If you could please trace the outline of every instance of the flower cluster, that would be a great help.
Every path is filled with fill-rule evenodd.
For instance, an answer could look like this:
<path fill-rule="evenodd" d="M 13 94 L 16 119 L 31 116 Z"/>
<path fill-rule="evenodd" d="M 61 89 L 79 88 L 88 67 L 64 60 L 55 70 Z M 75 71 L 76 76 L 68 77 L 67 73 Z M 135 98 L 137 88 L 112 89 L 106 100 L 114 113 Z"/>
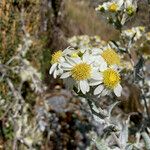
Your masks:
<path fill-rule="evenodd" d="M 108 44 L 108 45 L 102 48 L 86 49 L 88 50 L 82 51 L 80 49 L 76 50 L 73 48 L 68 48 L 63 51 L 58 50 L 60 51 L 55 52 L 52 56 L 51 63 L 52 65 L 49 72 L 49 73 L 54 75 L 53 76 L 55 79 L 58 75 L 62 79 L 67 86 L 72 89 L 76 89 L 78 93 L 80 91 L 84 94 L 91 92 L 98 96 L 104 96 L 108 94 L 112 91 L 114 91 L 115 95 L 119 97 L 121 94 L 122 88 L 120 84 L 120 80 L 121 80 L 119 72 L 120 58 L 118 54 L 116 53 L 114 48 Z"/>
<path fill-rule="evenodd" d="M 131 40 L 133 38 L 134 41 L 136 41 L 142 37 L 144 35 L 145 31 L 145 27 L 141 26 L 136 26 L 138 27 L 132 27 L 131 29 L 123 30 L 121 34 L 121 37 L 126 40 Z"/>
<path fill-rule="evenodd" d="M 101 5 L 99 5 L 96 9 L 96 11 L 99 11 L 105 13 L 105 16 L 106 14 L 108 21 L 109 19 L 109 23 L 111 23 L 118 28 L 124 24 L 127 20 L 129 18 L 134 15 L 137 10 L 137 0 L 113 0 L 109 2 L 105 2 Z"/>
<path fill-rule="evenodd" d="M 97 48 L 101 48 L 101 47 L 106 45 L 107 43 L 107 42 L 103 40 L 98 36 L 91 36 L 85 35 L 82 35 L 78 36 L 74 36 L 68 39 L 68 43 L 73 47 L 79 49 L 77 48 L 82 49 L 87 49 L 96 47 Z"/>

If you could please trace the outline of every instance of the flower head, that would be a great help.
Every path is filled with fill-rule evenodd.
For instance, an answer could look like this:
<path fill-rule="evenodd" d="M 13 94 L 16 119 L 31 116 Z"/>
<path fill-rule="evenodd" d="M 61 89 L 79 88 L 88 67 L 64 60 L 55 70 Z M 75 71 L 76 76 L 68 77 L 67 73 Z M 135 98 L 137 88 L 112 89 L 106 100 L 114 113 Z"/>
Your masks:
<path fill-rule="evenodd" d="M 126 8 L 126 11 L 129 16 L 132 16 L 134 13 L 134 8 L 131 6 L 130 6 Z"/>
<path fill-rule="evenodd" d="M 52 65 L 49 71 L 49 74 L 53 74 L 54 79 L 55 78 L 63 72 L 63 71 L 60 66 L 61 63 L 65 61 L 65 58 L 64 57 L 68 55 L 71 55 L 76 52 L 75 51 L 73 48 L 67 47 L 69 48 L 67 48 L 63 51 L 60 50 L 56 52 L 53 54 L 52 53 L 51 63 Z"/>
<path fill-rule="evenodd" d="M 104 71 L 103 71 L 102 75 L 103 73 L 103 82 L 106 87 L 112 89 L 120 82 L 120 76 L 117 71 L 114 70 L 110 68 L 111 69 L 108 69 Z"/>
<path fill-rule="evenodd" d="M 132 39 L 134 36 L 134 39 L 132 40 L 136 41 L 142 37 L 145 32 L 145 27 L 141 26 L 136 26 L 138 27 L 132 27 L 131 29 L 123 30 L 121 34 L 121 37 L 125 39 Z"/>
<path fill-rule="evenodd" d="M 57 63 L 58 63 L 60 58 L 61 58 L 63 53 L 62 52 L 60 49 L 59 51 L 55 52 L 52 56 L 51 62 L 52 64 Z"/>
<path fill-rule="evenodd" d="M 125 10 L 128 15 L 131 16 L 136 12 L 137 8 L 137 0 L 126 0 L 125 3 Z"/>
<path fill-rule="evenodd" d="M 91 76 L 91 66 L 88 64 L 83 62 L 78 64 L 77 64 L 72 68 L 71 72 L 73 79 L 77 80 L 77 81 L 89 79 Z"/>
<path fill-rule="evenodd" d="M 117 3 L 111 3 L 108 8 L 109 11 L 112 12 L 116 12 L 118 10 L 118 6 Z"/>
<path fill-rule="evenodd" d="M 101 54 L 101 55 L 105 60 L 108 64 L 109 65 L 115 65 L 113 64 L 119 65 L 120 63 L 120 58 L 118 54 L 112 49 L 110 48 L 108 48 L 104 50 Z"/>
<path fill-rule="evenodd" d="M 91 81 L 90 85 L 92 86 L 99 85 L 95 88 L 94 93 L 94 95 L 99 95 L 100 97 L 100 95 L 104 96 L 110 93 L 110 91 L 112 91 L 113 90 L 116 96 L 120 97 L 121 95 L 122 88 L 120 84 L 120 76 L 117 70 L 112 68 L 108 68 L 102 72 L 99 72 L 100 75 L 101 73 L 101 77 L 97 80 L 95 80 Z"/>
<path fill-rule="evenodd" d="M 69 79 L 71 78 L 75 87 L 84 94 L 90 90 L 89 81 L 91 79 L 98 79 L 97 74 L 96 75 L 95 70 L 93 64 L 94 61 L 88 53 L 84 53 L 81 57 L 75 58 L 70 57 L 66 57 L 66 61 L 65 62 L 61 64 L 61 68 L 63 69 L 63 73 L 60 78 L 65 79 Z"/>

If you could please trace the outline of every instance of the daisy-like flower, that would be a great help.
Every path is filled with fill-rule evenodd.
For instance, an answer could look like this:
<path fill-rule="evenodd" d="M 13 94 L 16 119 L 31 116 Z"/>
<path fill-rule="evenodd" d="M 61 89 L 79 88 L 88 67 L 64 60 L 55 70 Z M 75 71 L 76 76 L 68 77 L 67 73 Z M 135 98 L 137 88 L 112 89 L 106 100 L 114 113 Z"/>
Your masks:
<path fill-rule="evenodd" d="M 122 0 L 113 0 L 110 2 L 106 2 L 101 5 L 100 5 L 95 9 L 101 11 L 105 11 L 105 10 L 113 13 L 118 11 L 122 9 L 122 6 L 124 1 Z"/>
<path fill-rule="evenodd" d="M 97 70 L 102 71 L 106 69 L 107 67 L 107 63 L 104 58 L 100 55 L 102 53 L 102 49 L 100 48 L 92 48 L 91 50 L 91 54 L 93 58 L 93 63 L 94 61 L 93 65 L 96 69 Z"/>
<path fill-rule="evenodd" d="M 102 59 L 107 63 L 105 64 L 109 66 L 118 65 L 119 67 L 120 63 L 120 56 L 115 52 L 115 48 L 112 48 L 112 46 L 108 45 L 100 49 L 96 48 L 92 49 L 93 52 L 93 56 L 95 54 L 99 56 L 100 55 L 102 61 Z M 100 64 L 102 62 L 98 60 L 100 59 L 95 59 L 95 61 L 99 61 Z M 106 69 L 106 67 L 103 68 Z"/>
<path fill-rule="evenodd" d="M 94 92 L 94 95 L 104 96 L 108 94 L 112 91 L 114 91 L 115 95 L 118 97 L 122 96 L 121 95 L 122 88 L 120 84 L 120 76 L 118 72 L 115 68 L 108 68 L 102 72 L 98 73 L 101 74 L 101 78 L 100 76 L 99 80 L 95 80 L 94 82 L 94 80 L 89 84 L 92 86 L 99 85 L 95 88 Z"/>
<path fill-rule="evenodd" d="M 130 16 L 131 16 L 136 12 L 137 8 L 137 0 L 126 0 L 125 3 L 125 12 Z"/>
<path fill-rule="evenodd" d="M 55 78 L 63 72 L 64 71 L 60 68 L 60 64 L 65 61 L 65 58 L 64 57 L 68 55 L 70 55 L 76 52 L 75 51 L 73 48 L 67 47 L 69 48 L 67 48 L 63 51 L 60 50 L 56 52 L 53 54 L 52 53 L 51 63 L 52 65 L 49 71 L 49 74 L 53 74 L 54 79 Z"/>
<path fill-rule="evenodd" d="M 136 41 L 142 37 L 145 32 L 145 27 L 141 26 L 137 26 L 139 27 L 132 27 L 131 29 L 123 30 L 121 34 L 122 37 L 126 39 L 131 39 L 134 35 L 134 41 Z"/>
<path fill-rule="evenodd" d="M 102 51 L 101 55 L 107 63 L 107 64 L 111 66 L 112 65 L 120 65 L 120 57 L 115 51 L 115 50 L 110 47 L 106 47 L 105 49 L 104 47 L 103 53 Z"/>
<path fill-rule="evenodd" d="M 73 82 L 71 83 L 74 84 L 75 87 L 77 87 L 79 93 L 80 89 L 83 94 L 84 94 L 90 90 L 89 81 L 91 79 L 95 79 L 95 80 L 100 78 L 100 74 L 96 73 L 96 72 L 92 64 L 93 63 L 93 59 L 88 53 L 84 53 L 81 57 L 74 58 L 66 57 L 66 62 L 62 63 L 61 66 L 61 67 L 64 71 L 60 78 L 64 79 L 68 78 L 70 83 L 72 79 Z"/>

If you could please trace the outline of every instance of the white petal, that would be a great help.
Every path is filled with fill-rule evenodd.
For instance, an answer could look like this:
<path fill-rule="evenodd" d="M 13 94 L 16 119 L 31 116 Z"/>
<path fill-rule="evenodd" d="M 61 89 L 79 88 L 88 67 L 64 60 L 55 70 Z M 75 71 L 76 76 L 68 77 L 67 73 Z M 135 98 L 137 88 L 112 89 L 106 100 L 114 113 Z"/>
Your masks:
<path fill-rule="evenodd" d="M 63 51 L 63 55 L 67 55 L 72 53 L 76 51 L 74 48 L 69 46 L 70 47 L 68 47 Z"/>
<path fill-rule="evenodd" d="M 72 60 L 74 59 L 70 59 L 72 58 L 65 56 L 67 57 L 65 57 L 67 62 L 71 65 L 74 66 L 76 63 Z"/>
<path fill-rule="evenodd" d="M 81 90 L 84 95 L 86 92 L 88 92 L 89 88 L 88 89 L 89 86 L 87 82 L 88 81 L 82 80 L 84 81 L 80 81 L 79 84 Z"/>
<path fill-rule="evenodd" d="M 92 76 L 91 78 L 96 80 L 100 80 L 100 82 L 103 78 L 102 74 L 99 72 L 93 71 Z"/>
<path fill-rule="evenodd" d="M 56 78 L 57 76 L 57 70 L 54 70 L 53 77 Z"/>
<path fill-rule="evenodd" d="M 56 63 L 52 65 L 49 71 L 49 74 L 52 74 L 54 71 L 57 65 L 57 63 Z"/>
<path fill-rule="evenodd" d="M 89 56 L 87 52 L 85 53 L 84 53 L 82 57 L 84 59 L 82 60 L 86 62 L 89 58 Z"/>
<path fill-rule="evenodd" d="M 99 85 L 94 91 L 94 95 L 97 95 L 101 93 L 104 88 L 103 85 Z"/>
<path fill-rule="evenodd" d="M 93 86 L 98 85 L 102 83 L 102 81 L 92 80 L 91 81 L 89 84 L 91 86 Z"/>
<path fill-rule="evenodd" d="M 86 91 L 87 92 L 89 92 L 90 88 L 89 84 L 87 82 Z"/>
<path fill-rule="evenodd" d="M 62 56 L 59 60 L 59 63 L 61 63 L 65 61 L 65 60 Z"/>
<path fill-rule="evenodd" d="M 67 78 L 72 74 L 70 72 L 66 72 L 62 74 L 60 78 L 62 79 Z"/>
<path fill-rule="evenodd" d="M 105 61 L 101 63 L 100 67 L 100 71 L 103 71 L 107 69 L 107 63 Z"/>
<path fill-rule="evenodd" d="M 111 65 L 111 68 L 116 71 L 117 71 L 119 67 L 117 66 L 119 65 L 113 64 L 115 65 Z"/>
<path fill-rule="evenodd" d="M 93 48 L 92 51 L 93 54 L 98 54 L 102 53 L 102 50 L 99 48 Z"/>
<path fill-rule="evenodd" d="M 121 7 L 123 5 L 124 1 L 125 0 L 117 0 L 119 7 Z"/>
<path fill-rule="evenodd" d="M 90 56 L 88 52 L 87 52 L 83 54 L 83 61 L 89 64 L 92 64 L 90 63 L 94 62 L 93 56 L 92 58 L 91 55 Z"/>
<path fill-rule="evenodd" d="M 119 84 L 114 88 L 114 92 L 117 97 L 120 97 L 121 96 L 122 88 L 120 84 Z"/>
<path fill-rule="evenodd" d="M 62 63 L 61 65 L 62 67 L 70 69 L 70 68 L 73 66 L 67 63 Z"/>
<path fill-rule="evenodd" d="M 104 96 L 108 94 L 108 90 L 106 89 L 104 89 L 101 94 L 101 96 Z"/>
<path fill-rule="evenodd" d="M 81 62 L 81 58 L 80 57 L 74 58 L 66 57 L 67 62 L 71 64 L 69 65 L 75 66 L 73 65 L 77 64 Z"/>

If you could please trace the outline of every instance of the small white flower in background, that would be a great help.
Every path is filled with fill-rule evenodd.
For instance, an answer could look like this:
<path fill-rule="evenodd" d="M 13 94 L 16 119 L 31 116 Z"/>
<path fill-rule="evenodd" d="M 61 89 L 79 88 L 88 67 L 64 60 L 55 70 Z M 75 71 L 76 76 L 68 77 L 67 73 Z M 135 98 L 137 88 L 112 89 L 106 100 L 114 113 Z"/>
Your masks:
<path fill-rule="evenodd" d="M 113 1 L 105 2 L 101 5 L 100 5 L 94 10 L 99 11 L 104 12 L 105 16 L 109 22 L 109 23 L 114 25 L 117 29 L 120 29 L 125 23 L 126 22 L 127 22 L 130 17 L 131 17 L 136 13 L 137 9 L 137 0 L 111 0 Z"/>
<path fill-rule="evenodd" d="M 134 39 L 132 40 L 136 41 L 142 37 L 145 32 L 145 27 L 141 26 L 137 26 L 139 27 L 132 27 L 131 29 L 123 30 L 121 34 L 121 38 L 122 37 L 126 39 L 131 39 L 134 35 Z"/>
<path fill-rule="evenodd" d="M 137 0 L 126 0 L 125 3 L 125 11 L 127 14 L 127 15 L 131 16 L 136 12 L 137 8 Z"/>
<path fill-rule="evenodd" d="M 99 36 L 92 36 L 83 35 L 79 36 L 74 36 L 68 39 L 68 43 L 73 47 L 81 50 L 78 51 L 82 51 L 86 49 L 97 48 L 99 48 L 105 45 L 106 45 L 107 42 L 103 41 Z"/>
<path fill-rule="evenodd" d="M 124 0 L 113 0 L 110 2 L 106 2 L 101 5 L 100 5 L 96 8 L 97 12 L 99 9 L 99 11 L 103 11 L 116 12 L 122 9 L 123 1 Z"/>
<path fill-rule="evenodd" d="M 30 70 L 22 70 L 21 69 L 20 74 L 21 79 L 23 82 L 31 80 L 31 75 L 29 71 Z"/>
<path fill-rule="evenodd" d="M 72 47 L 76 47 L 77 45 L 77 36 L 74 36 L 68 39 L 68 44 L 69 42 Z"/>

